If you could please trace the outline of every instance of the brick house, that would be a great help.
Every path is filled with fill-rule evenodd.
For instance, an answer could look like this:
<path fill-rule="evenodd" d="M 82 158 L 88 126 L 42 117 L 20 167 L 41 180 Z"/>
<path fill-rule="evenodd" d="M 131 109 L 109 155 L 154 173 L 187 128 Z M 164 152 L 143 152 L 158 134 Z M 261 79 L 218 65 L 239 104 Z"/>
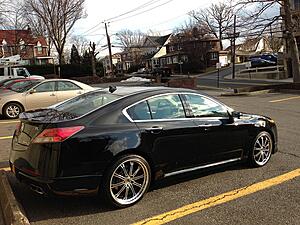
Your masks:
<path fill-rule="evenodd" d="M 183 37 L 179 38 L 175 36 L 170 41 L 166 46 L 166 55 L 160 57 L 159 60 L 160 67 L 169 67 L 175 73 L 194 73 L 203 72 L 207 68 L 215 65 L 219 61 L 219 57 L 220 45 L 219 40 L 211 37 L 205 37 L 201 38 L 189 37 L 187 38 Z"/>
<path fill-rule="evenodd" d="M 53 63 L 53 58 L 48 56 L 48 45 L 45 37 L 39 36 L 33 36 L 31 29 L 25 30 L 0 30 L 0 58 L 4 58 L 9 57 L 15 55 L 20 55 L 22 62 L 22 64 L 27 65 L 37 64 L 40 65 L 51 63 Z"/>

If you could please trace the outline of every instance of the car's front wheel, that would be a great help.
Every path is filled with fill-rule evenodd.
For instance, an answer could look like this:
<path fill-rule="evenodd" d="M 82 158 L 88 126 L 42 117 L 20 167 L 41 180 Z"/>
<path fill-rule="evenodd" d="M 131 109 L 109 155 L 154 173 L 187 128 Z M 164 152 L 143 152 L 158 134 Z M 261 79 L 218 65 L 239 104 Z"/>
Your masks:
<path fill-rule="evenodd" d="M 253 144 L 252 149 L 250 152 L 249 161 L 250 159 L 250 164 L 255 167 L 261 167 L 267 164 L 267 163 L 270 159 L 272 154 L 273 145 L 273 141 L 271 136 L 268 132 L 264 131 L 263 131 L 259 133 L 254 140 Z"/>
<path fill-rule="evenodd" d="M 106 201 L 111 205 L 115 207 L 122 208 L 127 207 L 136 203 L 140 200 L 146 192 L 149 187 L 150 183 L 151 177 L 150 167 L 147 161 L 142 157 L 138 155 L 124 155 L 117 159 L 113 165 L 109 168 L 103 179 L 102 187 L 103 189 L 103 196 Z"/>
<path fill-rule="evenodd" d="M 9 103 L 6 105 L 5 106 L 3 110 L 4 116 L 9 119 L 15 119 L 19 117 L 19 115 L 23 110 L 22 106 L 20 104 L 16 103 L 12 102 L 14 103 Z"/>

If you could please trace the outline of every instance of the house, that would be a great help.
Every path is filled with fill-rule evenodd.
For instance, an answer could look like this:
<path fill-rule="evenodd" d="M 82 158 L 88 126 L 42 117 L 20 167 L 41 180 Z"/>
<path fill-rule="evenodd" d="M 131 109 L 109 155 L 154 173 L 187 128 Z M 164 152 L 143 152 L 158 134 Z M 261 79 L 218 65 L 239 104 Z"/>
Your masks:
<path fill-rule="evenodd" d="M 119 53 L 117 53 L 112 55 L 112 64 L 114 71 L 118 73 L 120 69 L 121 71 L 122 69 L 122 67 L 120 67 L 121 58 L 121 54 Z M 104 69 L 104 71 L 106 74 L 110 74 L 111 72 L 109 56 L 105 56 L 102 60 Z"/>
<path fill-rule="evenodd" d="M 145 39 L 143 46 L 143 58 L 142 60 L 145 67 L 150 70 L 156 67 L 159 67 L 159 58 L 164 55 L 166 54 L 166 44 L 169 43 L 172 34 L 167 34 L 169 35 L 161 36 L 147 36 Z"/>
<path fill-rule="evenodd" d="M 203 72 L 207 67 L 215 66 L 219 59 L 220 43 L 218 39 L 208 36 L 203 37 L 199 38 L 195 37 L 186 37 L 174 36 L 166 46 L 166 54 L 158 58 L 160 67 L 169 67 L 175 73 L 194 73 Z"/>
<path fill-rule="evenodd" d="M 33 36 L 31 29 L 25 30 L 0 30 L 0 58 L 4 58 L 9 57 L 15 55 L 21 55 L 21 63 L 25 65 L 35 64 L 40 65 L 51 63 L 53 63 L 53 58 L 48 56 L 48 45 L 45 37 L 41 36 Z"/>

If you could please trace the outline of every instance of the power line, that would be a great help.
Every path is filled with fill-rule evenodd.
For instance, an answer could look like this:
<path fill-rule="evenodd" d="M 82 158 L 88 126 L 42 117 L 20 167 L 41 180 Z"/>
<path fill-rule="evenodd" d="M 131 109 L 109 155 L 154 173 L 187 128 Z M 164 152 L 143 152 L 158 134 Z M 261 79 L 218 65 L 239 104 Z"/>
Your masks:
<path fill-rule="evenodd" d="M 151 8 L 135 14 L 119 19 L 118 19 L 111 21 L 110 22 L 112 23 L 127 19 L 133 17 L 147 12 L 152 11 L 152 10 L 165 5 L 175 0 L 169 0 L 166 2 Z"/>
<path fill-rule="evenodd" d="M 152 0 L 150 1 L 149 1 L 133 9 L 121 14 L 117 16 L 115 16 L 105 20 L 109 22 L 110 20 L 118 18 L 124 15 L 126 15 L 133 12 L 149 6 L 157 2 L 162 1 L 160 0 Z M 103 23 L 103 21 L 102 21 L 98 23 L 97 24 L 86 31 L 81 34 L 84 34 L 88 32 L 99 26 L 99 25 Z"/>

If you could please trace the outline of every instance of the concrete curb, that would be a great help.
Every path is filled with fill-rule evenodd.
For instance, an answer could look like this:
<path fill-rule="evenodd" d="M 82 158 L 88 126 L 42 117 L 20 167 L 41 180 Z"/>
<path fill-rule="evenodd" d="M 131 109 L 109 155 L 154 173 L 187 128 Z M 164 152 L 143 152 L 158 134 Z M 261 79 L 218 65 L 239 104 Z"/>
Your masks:
<path fill-rule="evenodd" d="M 11 188 L 7 177 L 6 172 L 0 170 L 0 206 L 4 219 L 4 223 L 7 225 L 30 225 L 29 221 L 25 215 L 24 211 L 19 205 L 19 204 L 16 199 Z"/>

